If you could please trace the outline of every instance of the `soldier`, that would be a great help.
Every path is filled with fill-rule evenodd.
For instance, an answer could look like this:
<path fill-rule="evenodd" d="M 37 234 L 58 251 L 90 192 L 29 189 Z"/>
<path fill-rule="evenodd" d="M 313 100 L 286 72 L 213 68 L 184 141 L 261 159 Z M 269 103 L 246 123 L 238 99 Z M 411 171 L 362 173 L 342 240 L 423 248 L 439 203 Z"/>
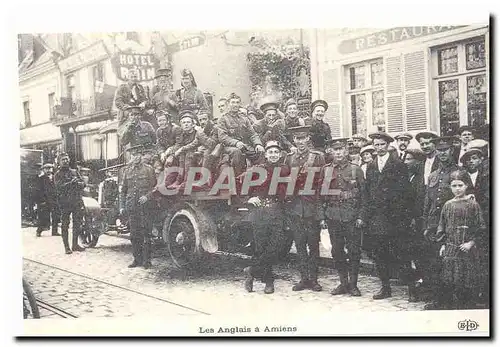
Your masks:
<path fill-rule="evenodd" d="M 363 135 L 359 134 L 355 134 L 351 136 L 352 144 L 357 147 L 362 148 L 368 145 L 368 139 L 366 139 Z"/>
<path fill-rule="evenodd" d="M 122 132 L 120 132 L 121 141 L 122 145 L 126 145 L 130 144 L 131 147 L 140 146 L 152 147 L 157 142 L 156 133 L 153 127 L 150 123 L 141 119 L 142 115 L 141 108 L 136 106 L 132 106 L 125 110 L 128 112 L 128 122 L 121 128 Z"/>
<path fill-rule="evenodd" d="M 81 232 L 81 228 L 84 206 L 82 198 L 83 189 L 85 188 L 85 183 L 77 170 L 69 168 L 70 157 L 65 153 L 60 154 L 60 168 L 56 173 L 54 177 L 54 181 L 56 192 L 58 205 L 61 215 L 61 222 L 62 238 L 66 254 L 70 254 L 74 251 L 83 251 L 86 250 L 78 245 L 78 238 Z M 72 218 L 73 231 L 72 238 L 72 251 L 69 246 L 68 233 L 70 221 L 70 215 Z"/>
<path fill-rule="evenodd" d="M 308 169 L 316 168 L 312 189 L 316 189 L 319 181 L 319 172 L 325 164 L 324 155 L 320 152 L 309 149 L 308 143 L 310 139 L 309 135 L 310 127 L 308 126 L 290 128 L 289 130 L 293 135 L 293 140 L 297 151 L 287 157 L 285 161 L 291 169 L 296 168 L 300 169 L 296 184 L 294 196 L 288 198 L 286 209 L 288 222 L 293 234 L 299 260 L 299 269 L 301 280 L 291 288 L 294 291 L 300 291 L 308 288 L 314 291 L 321 291 L 322 287 L 318 282 L 317 274 L 318 268 L 320 231 L 317 213 L 318 209 L 318 203 L 317 196 L 305 195 L 299 195 L 298 192 L 304 189 L 308 173 Z"/>
<path fill-rule="evenodd" d="M 328 124 L 323 121 L 326 112 L 328 108 L 327 102 L 323 100 L 317 100 L 312 103 L 311 107 L 312 111 L 312 123 L 310 132 L 311 140 L 314 149 L 321 151 L 325 150 L 326 141 L 330 140 L 332 139 L 330 127 Z"/>
<path fill-rule="evenodd" d="M 245 282 L 245 289 L 249 292 L 253 292 L 253 282 L 254 278 L 260 278 L 265 284 L 264 293 L 269 294 L 274 293 L 274 276 L 272 271 L 272 267 L 278 260 L 278 255 L 284 242 L 284 213 L 283 204 L 286 192 L 286 187 L 279 185 L 276 194 L 270 194 L 269 189 L 273 173 L 275 168 L 281 168 L 280 176 L 289 176 L 289 171 L 288 166 L 279 163 L 281 156 L 281 147 L 277 141 L 270 141 L 266 143 L 265 154 L 266 162 L 257 166 L 265 169 L 267 173 L 266 180 L 259 187 L 254 187 L 250 192 L 251 197 L 247 203 L 254 206 L 249 218 L 252 222 L 254 236 L 255 248 L 254 254 L 252 258 L 252 265 L 244 269 L 246 277 Z"/>
<path fill-rule="evenodd" d="M 206 148 L 204 145 L 200 146 L 200 149 L 207 161 L 204 166 L 210 169 L 210 171 L 214 171 L 218 160 L 220 159 L 223 148 L 223 146 L 218 140 L 218 130 L 216 124 L 210 119 L 208 114 L 205 110 L 201 110 L 197 117 L 200 126 L 200 130 L 210 139 L 214 140 L 214 145 L 213 149 Z"/>
<path fill-rule="evenodd" d="M 285 104 L 285 122 L 286 128 L 301 126 L 305 125 L 304 120 L 298 116 L 298 106 L 296 101 L 292 98 L 289 98 Z"/>
<path fill-rule="evenodd" d="M 403 162 L 405 162 L 406 151 L 410 142 L 413 138 L 412 134 L 406 133 L 401 133 L 403 134 L 399 134 L 394 137 L 397 143 L 397 147 L 396 149 L 398 158 Z"/>
<path fill-rule="evenodd" d="M 219 111 L 219 117 L 222 117 L 227 111 L 228 101 L 225 97 L 221 97 L 218 102 L 217 105 L 217 107 Z"/>
<path fill-rule="evenodd" d="M 278 104 L 275 102 L 268 102 L 260 106 L 261 111 L 264 113 L 264 118 L 256 122 L 253 126 L 255 130 L 260 137 L 263 142 L 273 141 L 277 141 L 282 144 L 283 149 L 287 151 L 295 148 L 288 140 L 284 135 L 286 126 L 285 125 L 285 121 L 278 116 Z"/>
<path fill-rule="evenodd" d="M 339 275 L 340 283 L 331 293 L 332 295 L 349 294 L 353 296 L 362 296 L 357 285 L 361 254 L 361 228 L 364 224 L 361 201 L 364 190 L 364 174 L 359 166 L 349 162 L 346 139 L 339 139 L 333 141 L 333 162 L 324 166 L 320 177 L 324 179 L 330 169 L 333 176 L 328 188 L 335 190 L 335 195 L 321 195 L 321 203 L 319 209 L 320 226 L 329 230 L 332 247 L 332 257 Z M 343 249 L 347 247 L 347 255 Z"/>
<path fill-rule="evenodd" d="M 219 140 L 224 146 L 224 153 L 229 155 L 231 165 L 234 169 L 236 175 L 240 175 L 246 169 L 246 159 L 248 159 L 254 164 L 259 163 L 264 150 L 261 140 L 249 120 L 240 113 L 241 98 L 233 92 L 229 97 L 229 111 L 220 118 L 218 124 L 218 136 Z"/>
<path fill-rule="evenodd" d="M 153 89 L 151 95 L 150 107 L 156 112 L 161 111 L 159 110 L 165 111 L 172 115 L 172 118 L 177 119 L 177 111 L 175 102 L 169 81 L 171 77 L 171 69 L 159 69 L 155 76 L 155 80 L 157 81 L 157 85 Z"/>
<path fill-rule="evenodd" d="M 439 165 L 438 169 L 434 171 L 429 175 L 426 193 L 424 201 L 422 224 L 424 236 L 428 241 L 434 241 L 431 235 L 435 235 L 440 218 L 442 209 L 445 203 L 453 197 L 450 186 L 450 174 L 459 169 L 453 157 L 453 137 L 447 136 L 432 139 L 436 148 Z M 433 301 L 425 306 L 425 309 L 433 309 L 440 308 L 449 293 L 435 292 L 439 286 L 439 276 L 441 265 L 437 255 L 442 244 L 436 243 L 433 245 L 428 245 L 429 255 L 433 255 L 425 266 L 431 283 L 429 283 L 434 289 L 434 294 Z"/>
<path fill-rule="evenodd" d="M 37 197 L 36 201 L 38 208 L 38 225 L 35 236 L 40 237 L 43 230 L 46 230 L 51 224 L 52 230 L 52 236 L 62 236 L 58 232 L 58 225 L 60 218 L 58 209 L 56 192 L 52 174 L 53 164 L 45 164 L 42 168 L 43 172 L 38 181 L 39 185 L 37 191 Z"/>
<path fill-rule="evenodd" d="M 157 118 L 159 126 L 156 132 L 157 142 L 156 146 L 163 162 L 165 158 L 164 152 L 169 148 L 175 145 L 176 142 L 181 133 L 181 129 L 178 125 L 171 123 L 171 118 L 169 113 L 163 110 L 159 110 L 161 111 L 157 111 Z"/>
<path fill-rule="evenodd" d="M 120 85 L 117 90 L 115 96 L 115 105 L 118 109 L 118 118 L 120 127 L 127 119 L 125 110 L 131 106 L 138 106 L 141 110 L 145 108 L 148 101 L 146 93 L 143 86 L 139 82 L 139 71 L 135 68 L 131 68 L 128 72 L 128 79 L 127 83 Z"/>
<path fill-rule="evenodd" d="M 366 175 L 366 197 L 362 199 L 364 205 L 363 209 L 366 213 L 366 219 L 369 223 L 368 241 L 374 256 L 378 275 L 381 281 L 381 289 L 372 298 L 376 300 L 384 299 L 392 296 L 390 284 L 390 265 L 395 261 L 405 269 L 409 267 L 398 259 L 393 259 L 390 249 L 392 245 L 397 244 L 397 240 L 402 237 L 402 233 L 406 233 L 410 223 L 411 213 L 411 203 L 408 167 L 394 156 L 391 156 L 388 149 L 389 145 L 394 139 L 382 131 L 368 135 L 373 139 L 373 145 L 377 153 L 377 158 L 368 165 Z"/>
<path fill-rule="evenodd" d="M 130 226 L 131 239 L 134 261 L 127 267 L 131 268 L 143 265 L 145 269 L 152 267 L 151 260 L 152 216 L 150 211 L 153 211 L 152 200 L 154 188 L 156 185 L 156 177 L 153 167 L 143 162 L 142 157 L 142 152 L 144 148 L 140 145 L 129 149 L 133 159 L 128 163 L 123 172 L 122 181 L 120 187 L 120 215 L 128 215 Z"/>
<path fill-rule="evenodd" d="M 208 104 L 201 90 L 197 86 L 193 73 L 188 69 L 182 69 L 181 72 L 181 84 L 182 88 L 177 90 L 175 93 L 175 98 L 177 110 L 180 112 L 185 109 L 190 109 L 196 114 L 201 110 L 209 110 Z M 177 123 L 178 119 L 173 118 L 174 123 Z"/>

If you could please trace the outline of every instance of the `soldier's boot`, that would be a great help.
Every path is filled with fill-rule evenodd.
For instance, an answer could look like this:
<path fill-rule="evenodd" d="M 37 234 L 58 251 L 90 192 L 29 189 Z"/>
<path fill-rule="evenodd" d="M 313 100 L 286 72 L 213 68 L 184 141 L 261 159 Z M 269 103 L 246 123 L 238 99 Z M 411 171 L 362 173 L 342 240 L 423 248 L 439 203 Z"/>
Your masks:
<path fill-rule="evenodd" d="M 75 251 L 78 252 L 85 251 L 85 248 L 84 248 L 79 245 L 78 244 L 78 234 L 74 233 L 73 232 L 72 239 L 72 251 L 75 252 Z"/>
<path fill-rule="evenodd" d="M 348 292 L 348 276 L 347 271 L 343 270 L 339 270 L 339 276 L 340 284 L 330 292 L 332 296 L 333 295 L 340 295 L 347 294 Z"/>
<path fill-rule="evenodd" d="M 270 294 L 274 293 L 275 289 L 274 288 L 274 281 L 268 281 L 265 283 L 265 287 L 264 292 L 266 294 Z"/>
<path fill-rule="evenodd" d="M 143 265 L 144 268 L 148 269 L 152 267 L 151 258 L 152 245 L 151 240 L 147 240 L 144 245 L 144 251 L 143 256 L 144 260 Z"/>
<path fill-rule="evenodd" d="M 322 287 L 318 282 L 317 277 L 312 279 L 311 278 L 310 285 L 310 289 L 313 291 L 318 292 L 322 291 L 323 288 Z"/>
<path fill-rule="evenodd" d="M 373 297 L 374 300 L 379 300 L 388 298 L 392 296 L 391 289 L 390 285 L 388 281 L 384 281 L 381 288 Z"/>
<path fill-rule="evenodd" d="M 138 243 L 136 241 L 132 241 L 132 243 L 133 255 L 134 259 L 132 263 L 128 265 L 129 268 L 133 268 L 137 267 L 141 265 L 141 261 L 140 252 L 141 254 Z"/>
<path fill-rule="evenodd" d="M 360 266 L 359 262 L 353 262 L 350 269 L 349 276 L 349 292 L 351 296 L 357 296 L 355 297 L 361 296 L 361 292 L 357 286 L 359 270 L 359 266 Z"/>
<path fill-rule="evenodd" d="M 300 275 L 301 279 L 299 282 L 294 285 L 293 284 L 292 290 L 295 291 L 302 291 L 302 290 L 310 288 L 310 282 L 307 275 L 307 272 L 301 270 L 301 271 Z"/>
<path fill-rule="evenodd" d="M 69 242 L 68 231 L 63 229 L 62 232 L 62 237 L 65 250 L 65 253 L 68 254 L 72 254 L 72 252 L 69 246 Z"/>
<path fill-rule="evenodd" d="M 245 279 L 244 286 L 247 292 L 253 292 L 253 285 L 254 277 L 252 274 L 251 267 L 245 267 L 244 269 Z"/>
<path fill-rule="evenodd" d="M 58 230 L 57 226 L 56 226 L 52 228 L 52 234 L 50 235 L 55 236 L 61 236 L 60 232 L 59 234 L 58 231 Z"/>

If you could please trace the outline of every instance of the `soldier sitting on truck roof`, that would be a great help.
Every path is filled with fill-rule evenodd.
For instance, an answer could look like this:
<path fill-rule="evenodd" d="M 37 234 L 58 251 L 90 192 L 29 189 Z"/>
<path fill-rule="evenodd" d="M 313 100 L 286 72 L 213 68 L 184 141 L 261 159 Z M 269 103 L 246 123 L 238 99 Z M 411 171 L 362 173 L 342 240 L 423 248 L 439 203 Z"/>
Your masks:
<path fill-rule="evenodd" d="M 119 136 L 120 136 L 122 145 L 130 145 L 131 147 L 138 146 L 152 147 L 156 142 L 156 132 L 151 124 L 141 119 L 142 115 L 142 111 L 140 107 L 136 106 L 131 106 L 126 109 L 128 119 L 119 129 Z"/>
<path fill-rule="evenodd" d="M 194 157 L 197 149 L 201 144 L 210 151 L 214 149 L 216 142 L 202 131 L 195 129 L 195 116 L 192 110 L 187 109 L 180 112 L 180 121 L 182 130 L 177 143 L 166 151 L 166 156 L 165 167 L 172 167 L 176 163 L 182 172 L 177 174 L 175 182 L 166 182 L 166 185 L 174 189 L 181 185 L 185 178 L 190 167 L 194 166 Z M 170 180 L 172 176 L 168 174 L 166 180 Z"/>
<path fill-rule="evenodd" d="M 168 112 L 164 110 L 156 111 L 157 120 L 159 127 L 156 131 L 157 140 L 156 147 L 159 154 L 163 162 L 166 159 L 165 152 L 167 149 L 175 145 L 182 131 L 180 127 L 172 122 L 172 117 Z"/>

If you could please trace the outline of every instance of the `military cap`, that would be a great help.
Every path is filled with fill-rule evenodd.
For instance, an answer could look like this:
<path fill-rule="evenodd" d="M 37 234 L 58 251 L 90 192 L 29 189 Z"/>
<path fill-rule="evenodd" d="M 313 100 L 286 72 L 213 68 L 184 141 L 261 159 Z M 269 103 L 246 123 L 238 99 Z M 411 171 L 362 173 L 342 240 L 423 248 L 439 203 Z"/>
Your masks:
<path fill-rule="evenodd" d="M 484 140 L 480 139 L 473 139 L 475 140 L 471 140 L 467 145 L 468 149 L 483 149 L 484 147 L 488 145 L 488 142 Z"/>
<path fill-rule="evenodd" d="M 183 109 L 185 110 L 181 110 L 181 112 L 179 114 L 179 120 L 183 119 L 184 118 L 188 117 L 194 120 L 195 116 L 194 112 L 190 109 Z"/>
<path fill-rule="evenodd" d="M 69 157 L 69 154 L 66 152 L 62 152 L 57 156 L 60 158 L 65 157 Z"/>
<path fill-rule="evenodd" d="M 270 148 L 277 148 L 281 150 L 282 149 L 278 141 L 270 140 L 271 141 L 267 141 L 265 145 L 265 150 L 268 150 Z"/>
<path fill-rule="evenodd" d="M 311 127 L 312 126 L 306 125 L 302 126 L 292 127 L 288 128 L 287 132 L 297 137 L 304 137 L 309 135 L 309 131 Z"/>
<path fill-rule="evenodd" d="M 349 154 L 360 154 L 361 148 L 357 146 L 349 146 L 348 151 L 349 149 Z"/>
<path fill-rule="evenodd" d="M 336 139 L 326 140 L 326 147 L 329 147 L 335 149 L 339 148 L 343 148 L 347 147 L 348 141 L 347 143 L 348 139 L 346 138 L 340 138 Z"/>
<path fill-rule="evenodd" d="M 285 104 L 285 110 L 289 107 L 287 106 L 293 105 L 297 105 L 297 103 L 295 99 L 291 98 L 287 100 Z"/>
<path fill-rule="evenodd" d="M 360 151 L 360 154 L 364 154 L 363 153 L 368 151 L 375 152 L 375 148 L 371 145 L 367 145 L 367 146 L 362 147 Z"/>
<path fill-rule="evenodd" d="M 474 127 L 466 125 L 459 127 L 458 134 L 460 135 L 465 131 L 471 131 L 469 132 L 474 133 L 475 130 Z"/>
<path fill-rule="evenodd" d="M 155 115 L 158 117 L 159 116 L 163 116 L 167 117 L 167 118 L 171 116 L 171 114 L 167 111 L 169 110 L 164 109 L 160 109 L 155 111 Z"/>
<path fill-rule="evenodd" d="M 484 156 L 484 152 L 481 149 L 477 148 L 473 148 L 468 150 L 461 156 L 460 160 L 464 165 L 469 158 L 469 157 L 475 154 L 477 154 L 482 157 Z"/>
<path fill-rule="evenodd" d="M 312 102 L 311 106 L 311 110 L 314 111 L 314 110 L 317 106 L 321 106 L 324 107 L 325 111 L 328 109 L 328 103 L 326 101 L 319 99 Z"/>
<path fill-rule="evenodd" d="M 142 110 L 142 108 L 138 106 L 128 106 L 125 110 L 129 112 L 141 112 Z"/>
<path fill-rule="evenodd" d="M 235 93 L 233 92 L 229 94 L 226 99 L 229 101 L 229 100 L 233 99 L 237 99 L 241 100 L 241 97 Z"/>
<path fill-rule="evenodd" d="M 413 139 L 413 136 L 411 134 L 407 133 L 402 133 L 397 135 L 393 138 L 397 140 L 399 139 L 403 139 L 405 138 L 409 140 Z"/>
<path fill-rule="evenodd" d="M 368 135 L 372 140 L 377 139 L 382 139 L 389 143 L 393 142 L 394 140 L 391 136 L 384 132 L 380 131 Z"/>
<path fill-rule="evenodd" d="M 440 136 L 434 132 L 428 131 L 424 131 L 422 132 L 418 132 L 420 133 L 416 134 L 415 139 L 419 142 L 421 138 L 430 138 L 432 139 L 437 138 Z"/>
<path fill-rule="evenodd" d="M 449 148 L 453 146 L 453 142 L 455 141 L 455 137 L 451 136 L 444 136 L 436 138 L 435 138 L 431 141 L 436 145 L 436 149 L 445 149 Z"/>
<path fill-rule="evenodd" d="M 417 148 L 408 148 L 406 151 L 406 153 L 412 155 L 416 160 L 421 161 L 425 160 L 426 156 L 424 152 L 421 150 Z"/>
<path fill-rule="evenodd" d="M 269 110 L 277 110 L 278 108 L 278 104 L 274 102 L 266 102 L 260 106 L 260 110 L 265 113 L 266 112 Z"/>
<path fill-rule="evenodd" d="M 162 69 L 158 69 L 154 78 L 156 79 L 162 76 L 168 77 L 169 76 L 170 76 L 171 69 L 169 68 L 160 68 Z"/>
<path fill-rule="evenodd" d="M 360 139 L 365 141 L 369 140 L 363 136 L 364 135 L 357 133 L 359 134 L 355 134 L 351 136 L 351 139 Z"/>
<path fill-rule="evenodd" d="M 47 163 L 43 165 L 42 168 L 45 169 L 53 168 L 54 166 L 53 164 Z"/>

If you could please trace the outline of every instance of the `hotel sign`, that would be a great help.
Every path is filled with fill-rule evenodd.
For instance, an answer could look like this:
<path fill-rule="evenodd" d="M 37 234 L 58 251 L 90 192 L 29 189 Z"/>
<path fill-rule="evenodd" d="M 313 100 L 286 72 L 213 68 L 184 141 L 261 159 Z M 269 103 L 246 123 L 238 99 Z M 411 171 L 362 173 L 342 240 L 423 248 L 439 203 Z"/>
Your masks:
<path fill-rule="evenodd" d="M 92 63 L 106 58 L 109 56 L 105 47 L 102 41 L 100 41 L 95 44 L 85 48 L 77 52 L 62 60 L 58 62 L 59 67 L 63 73 L 76 70 Z"/>
<path fill-rule="evenodd" d="M 345 40 L 341 42 L 338 48 L 339 53 L 344 54 L 354 53 L 368 49 L 405 41 L 420 37 L 431 35 L 459 28 L 464 26 L 420 26 L 418 27 L 399 27 L 386 30 L 363 36 L 353 39 Z"/>

